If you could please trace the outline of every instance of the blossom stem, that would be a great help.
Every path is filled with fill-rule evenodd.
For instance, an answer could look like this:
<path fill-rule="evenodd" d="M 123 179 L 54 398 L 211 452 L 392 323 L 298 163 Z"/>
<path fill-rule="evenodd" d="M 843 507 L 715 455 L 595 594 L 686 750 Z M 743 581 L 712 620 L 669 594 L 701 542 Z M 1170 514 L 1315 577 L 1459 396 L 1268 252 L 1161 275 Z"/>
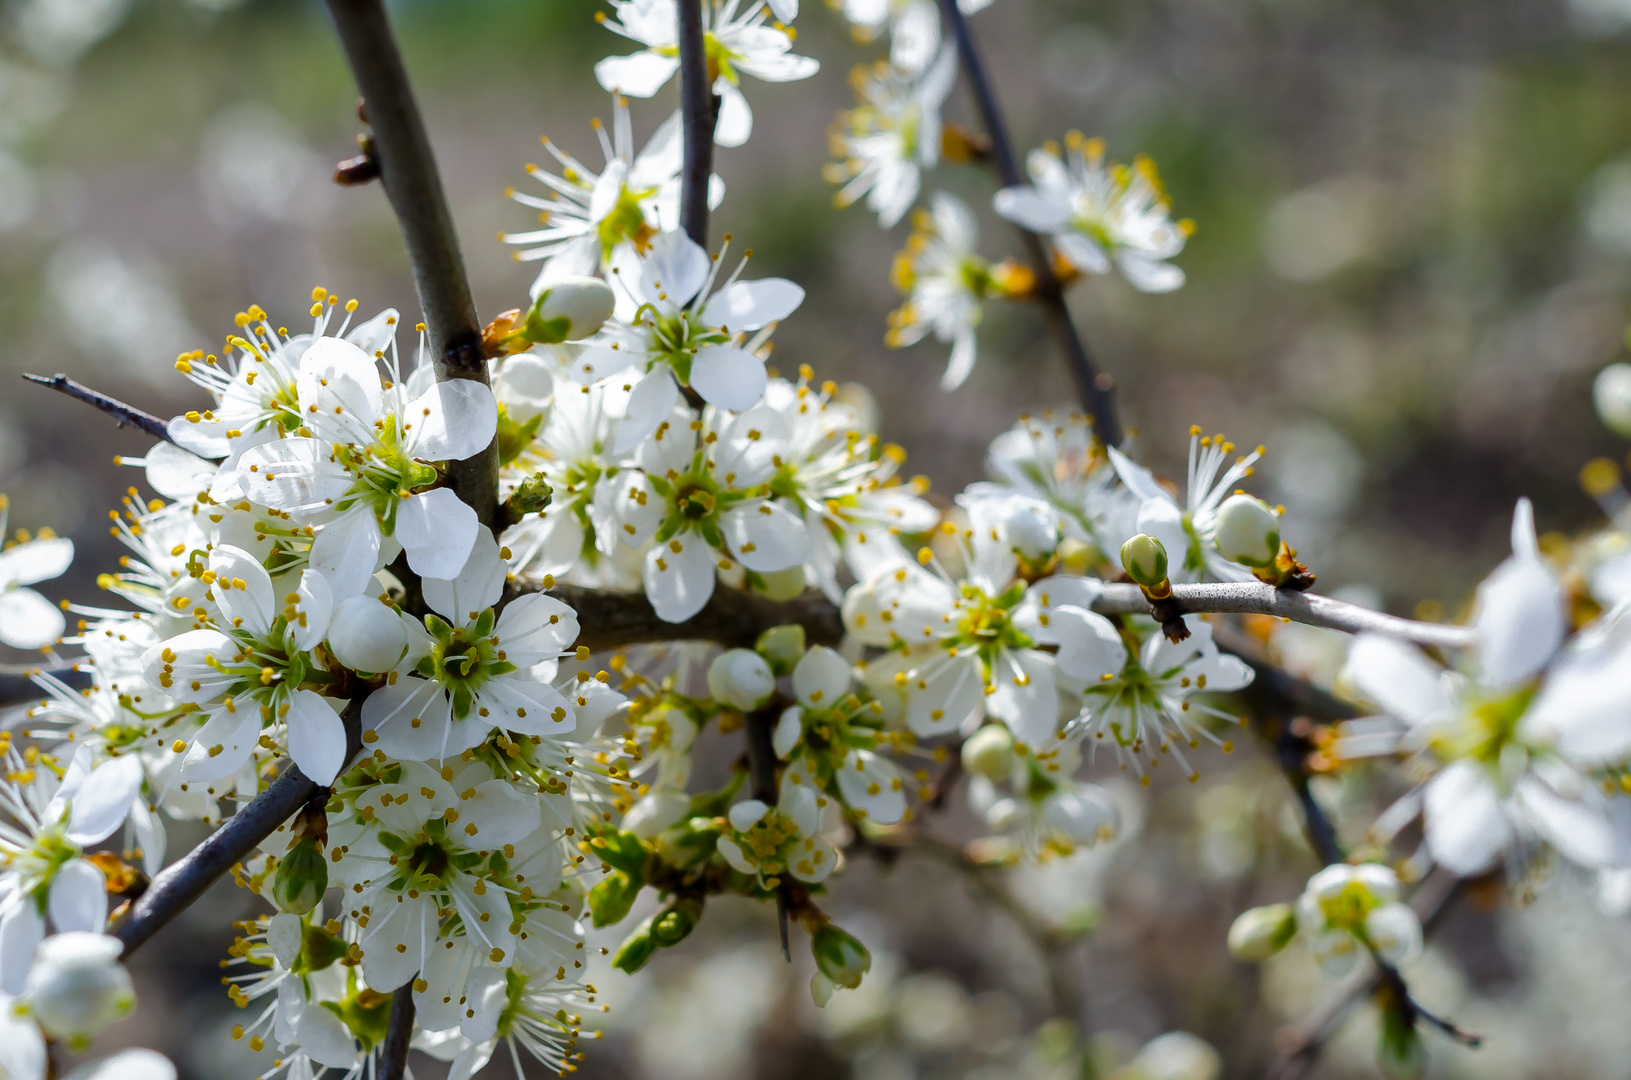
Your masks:
<path fill-rule="evenodd" d="M 706 249 L 709 217 L 708 190 L 713 168 L 714 133 L 717 122 L 719 101 L 708 82 L 705 32 L 702 5 L 708 0 L 680 0 L 677 4 L 677 41 L 682 119 L 683 156 L 680 213 L 681 229 L 696 243 Z"/>
<path fill-rule="evenodd" d="M 290 761 L 273 782 L 184 857 L 157 874 L 128 914 L 110 930 L 123 944 L 125 958 L 188 907 L 198 900 L 214 883 L 255 850 L 258 844 L 309 802 L 317 786 Z M 358 697 L 347 707 L 343 719 L 346 733 L 347 763 L 354 759 L 361 748 L 361 707 L 363 699 Z"/>
<path fill-rule="evenodd" d="M 414 1029 L 415 1009 L 412 986 L 409 981 L 394 992 L 386 1037 L 381 1047 L 376 1075 L 376 1080 L 401 1080 L 405 1073 L 410 1043 Z"/>
<path fill-rule="evenodd" d="M 25 379 L 48 387 L 75 399 L 89 404 L 114 418 L 119 427 L 133 426 L 154 437 L 173 443 L 169 435 L 167 422 L 159 417 L 92 389 L 63 374 L 48 377 L 24 373 Z"/>
<path fill-rule="evenodd" d="M 478 318 L 456 232 L 435 159 L 381 0 L 326 0 L 328 8 L 365 105 L 382 183 L 402 230 L 428 332 L 438 381 L 463 378 L 490 385 Z M 493 525 L 497 510 L 498 453 L 496 441 L 468 460 L 449 462 L 448 471 L 454 492 L 475 511 L 483 524 Z"/>
<path fill-rule="evenodd" d="M 1028 230 L 1020 229 L 1036 281 L 1035 297 L 1041 304 L 1074 381 L 1084 410 L 1093 418 L 1096 436 L 1107 445 L 1119 445 L 1123 438 L 1115 401 L 1113 376 L 1099 371 L 1066 306 L 1063 287 L 1053 268 L 1050 254 L 1042 238 Z M 1008 130 L 970 28 L 956 0 L 939 0 L 940 11 L 956 42 L 962 67 L 991 144 L 991 159 L 1004 186 L 1017 186 L 1025 183 L 1013 151 Z"/>

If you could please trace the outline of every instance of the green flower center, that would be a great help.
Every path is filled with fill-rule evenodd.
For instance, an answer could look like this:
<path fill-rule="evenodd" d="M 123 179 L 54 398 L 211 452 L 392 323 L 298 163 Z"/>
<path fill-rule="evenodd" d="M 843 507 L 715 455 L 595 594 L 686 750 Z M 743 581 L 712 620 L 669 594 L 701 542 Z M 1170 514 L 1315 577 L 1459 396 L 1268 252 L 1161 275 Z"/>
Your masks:
<path fill-rule="evenodd" d="M 612 251 L 620 242 L 629 241 L 639 254 L 644 254 L 656 232 L 648 222 L 640 202 L 656 193 L 656 188 L 631 189 L 625 184 L 620 189 L 617 199 L 612 208 L 597 226 L 597 235 L 602 249 L 603 259 L 610 259 Z"/>
<path fill-rule="evenodd" d="M 425 626 L 435 640 L 432 650 L 416 666 L 417 673 L 440 684 L 450 693 L 454 720 L 464 720 L 474 706 L 476 693 L 490 678 L 517 670 L 514 664 L 509 663 L 492 632 L 496 619 L 493 609 L 488 608 L 465 627 L 456 628 L 434 615 L 425 616 Z"/>

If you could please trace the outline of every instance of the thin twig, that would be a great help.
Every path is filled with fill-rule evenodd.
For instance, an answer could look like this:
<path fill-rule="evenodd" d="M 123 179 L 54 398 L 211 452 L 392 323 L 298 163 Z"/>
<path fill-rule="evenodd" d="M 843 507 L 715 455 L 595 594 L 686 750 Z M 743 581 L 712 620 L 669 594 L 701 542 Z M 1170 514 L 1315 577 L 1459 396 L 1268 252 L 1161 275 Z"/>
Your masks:
<path fill-rule="evenodd" d="M 683 149 L 680 212 L 681 229 L 696 243 L 706 249 L 709 212 L 708 198 L 719 104 L 708 77 L 703 5 L 710 0 L 680 0 L 677 4 L 677 45 L 679 64 Z"/>
<path fill-rule="evenodd" d="M 173 443 L 168 431 L 168 422 L 157 416 L 90 388 L 63 374 L 48 377 L 24 373 L 25 379 L 50 388 L 92 406 L 114 418 L 118 427 L 133 426 L 156 438 Z"/>
<path fill-rule="evenodd" d="M 157 874 L 130 911 L 110 932 L 123 943 L 126 957 L 202 896 L 214 883 L 255 850 L 260 843 L 307 803 L 317 787 L 291 761 L 271 784 L 184 857 Z M 361 698 L 348 705 L 344 718 L 347 741 L 347 763 L 357 756 L 361 746 L 360 718 Z"/>
<path fill-rule="evenodd" d="M 775 625 L 802 624 L 811 643 L 833 645 L 843 637 L 839 610 L 817 592 L 789 601 L 778 601 L 721 587 L 697 616 L 680 625 L 661 621 L 643 594 L 558 586 L 551 593 L 577 610 L 584 632 L 579 642 L 597 650 L 650 641 L 697 639 L 714 641 L 730 646 L 751 647 L 759 633 Z M 1423 645 L 1463 647 L 1472 642 L 1468 628 L 1403 619 L 1317 595 L 1280 591 L 1258 582 L 1182 584 L 1172 586 L 1173 602 L 1189 613 L 1249 613 L 1266 615 L 1352 633 L 1372 632 Z M 1150 607 L 1135 584 L 1107 583 L 1092 610 L 1104 615 L 1147 614 Z M 537 591 L 523 584 L 519 591 Z"/>
<path fill-rule="evenodd" d="M 466 379 L 491 384 L 481 342 L 481 329 L 456 233 L 435 159 L 381 0 L 325 0 L 366 107 L 382 182 L 404 237 L 428 331 L 438 381 Z M 473 457 L 447 465 L 454 492 L 490 527 L 497 513 L 497 440 Z"/>
<path fill-rule="evenodd" d="M 1036 280 L 1036 293 L 1074 381 L 1084 410 L 1093 418 L 1096 436 L 1108 445 L 1120 445 L 1123 435 L 1115 404 L 1113 376 L 1099 372 L 1069 312 L 1061 283 L 1053 269 L 1050 254 L 1041 237 L 1025 229 L 1020 230 Z M 1002 183 L 1007 187 L 1024 184 L 1012 147 L 1011 139 L 968 23 L 958 6 L 958 0 L 939 0 L 941 12 L 957 43 L 960 59 L 978 110 L 992 144 L 991 155 Z"/>
<path fill-rule="evenodd" d="M 394 992 L 386 1037 L 381 1046 L 375 1080 L 400 1080 L 404 1075 L 414 1027 L 415 1007 L 411 980 Z"/>

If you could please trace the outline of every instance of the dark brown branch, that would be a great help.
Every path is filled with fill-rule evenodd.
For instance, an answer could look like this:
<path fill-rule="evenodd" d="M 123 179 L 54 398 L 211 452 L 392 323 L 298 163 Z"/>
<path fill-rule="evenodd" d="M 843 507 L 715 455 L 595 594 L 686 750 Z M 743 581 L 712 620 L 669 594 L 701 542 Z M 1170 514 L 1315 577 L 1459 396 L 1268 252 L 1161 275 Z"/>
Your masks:
<path fill-rule="evenodd" d="M 714 95 L 708 76 L 703 7 L 710 0 L 680 0 L 676 5 L 683 148 L 680 211 L 681 229 L 696 243 L 706 249 L 709 212 L 708 195 L 713 168 L 714 136 L 720 100 Z"/>
<path fill-rule="evenodd" d="M 317 786 L 290 762 L 271 784 L 188 854 L 156 875 L 126 916 L 110 932 L 123 943 L 126 957 L 202 896 L 219 879 L 255 851 L 256 847 L 309 801 Z M 344 717 L 347 739 L 347 762 L 355 758 L 361 747 L 361 697 L 349 704 Z"/>
<path fill-rule="evenodd" d="M 637 644 L 673 640 L 707 640 L 729 647 L 751 648 L 762 631 L 783 624 L 803 625 L 809 644 L 838 645 L 844 633 L 839 611 L 819 593 L 811 593 L 792 601 L 780 602 L 721 586 L 699 614 L 682 624 L 662 622 L 643 593 L 615 592 L 561 585 L 550 593 L 578 611 L 581 628 L 578 643 L 597 651 Z"/>
<path fill-rule="evenodd" d="M 1053 269 L 1050 254 L 1041 237 L 1022 228 L 1021 232 L 1036 281 L 1036 294 L 1061 349 L 1085 411 L 1093 418 L 1096 436 L 1109 445 L 1120 445 L 1123 435 L 1115 402 L 1113 377 L 1099 371 L 1069 313 L 1062 286 Z M 991 156 L 1003 185 L 1016 186 L 1025 183 L 1013 152 L 1010 136 L 973 36 L 956 0 L 939 0 L 942 16 L 955 39 L 963 69 L 991 143 Z"/>
<path fill-rule="evenodd" d="M 375 1080 L 403 1080 L 414 1027 L 415 1007 L 411 981 L 398 988 L 394 993 L 386 1037 L 381 1047 Z"/>
<path fill-rule="evenodd" d="M 133 426 L 156 438 L 173 443 L 168 431 L 168 422 L 159 417 L 92 389 L 63 374 L 48 377 L 24 373 L 25 379 L 50 388 L 92 406 L 114 418 L 118 427 Z"/>
<path fill-rule="evenodd" d="M 438 380 L 465 379 L 491 384 L 481 342 L 481 328 L 438 168 L 381 0 L 326 0 L 365 107 L 381 179 L 404 236 L 428 332 Z M 484 451 L 464 461 L 448 463 L 453 490 L 491 527 L 497 511 L 497 439 Z"/>

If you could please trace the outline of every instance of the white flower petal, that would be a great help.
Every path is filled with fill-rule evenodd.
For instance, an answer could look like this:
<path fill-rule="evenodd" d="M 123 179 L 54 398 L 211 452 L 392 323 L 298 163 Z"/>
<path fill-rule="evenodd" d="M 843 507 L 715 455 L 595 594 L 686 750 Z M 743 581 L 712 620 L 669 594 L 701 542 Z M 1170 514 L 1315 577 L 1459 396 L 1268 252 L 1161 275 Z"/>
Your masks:
<path fill-rule="evenodd" d="M 645 443 L 673 412 L 681 392 L 670 369 L 663 366 L 650 372 L 635 384 L 629 396 L 625 418 L 619 422 L 612 453 L 619 455 L 626 454 Z"/>
<path fill-rule="evenodd" d="M 358 1054 L 352 1035 L 337 1015 L 317 1003 L 313 1003 L 304 1010 L 295 1028 L 301 1051 L 315 1063 L 333 1068 L 348 1069 L 356 1064 Z M 367 977 L 369 988 L 384 992 L 395 987 L 378 983 L 370 973 Z"/>
<path fill-rule="evenodd" d="M 48 896 L 48 912 L 53 929 L 59 933 L 83 932 L 100 934 L 106 926 L 108 906 L 105 875 L 96 865 L 84 859 L 73 859 L 60 868 L 52 881 Z"/>
<path fill-rule="evenodd" d="M 792 679 L 794 693 L 799 702 L 812 709 L 825 710 L 833 708 L 848 693 L 852 675 L 851 664 L 836 651 L 826 646 L 815 646 L 807 651 L 794 668 Z"/>
<path fill-rule="evenodd" d="M 201 492 L 208 490 L 216 478 L 219 465 L 164 440 L 157 444 L 146 453 L 145 477 L 149 486 L 160 495 L 174 500 L 193 499 Z"/>
<path fill-rule="evenodd" d="M 1001 189 L 993 197 L 993 208 L 1001 216 L 1034 233 L 1049 234 L 1063 229 L 1068 221 L 1068 208 L 1046 198 L 1034 189 L 1026 185 Z"/>
<path fill-rule="evenodd" d="M 53 644 L 60 639 L 66 628 L 66 622 L 61 610 L 39 593 L 29 588 L 12 588 L 0 591 L 0 642 L 18 649 L 34 650 Z"/>
<path fill-rule="evenodd" d="M 480 525 L 475 511 L 461 501 L 450 488 L 436 488 L 404 499 L 398 508 L 394 537 L 404 548 L 410 568 L 426 579 L 449 579 L 460 573 L 471 555 L 479 533 L 491 537 Z"/>
<path fill-rule="evenodd" d="M 281 606 L 276 603 L 270 577 L 258 558 L 239 548 L 219 545 L 210 554 L 208 568 L 216 576 L 210 587 L 222 615 L 235 625 L 257 636 L 268 632 L 275 617 L 281 613 Z"/>
<path fill-rule="evenodd" d="M 738 147 L 745 144 L 751 135 L 753 119 L 751 109 L 740 89 L 721 77 L 715 84 L 715 92 L 719 95 L 720 103 L 714 134 L 715 144 L 725 147 Z"/>
<path fill-rule="evenodd" d="M 703 308 L 702 319 L 706 325 L 724 327 L 731 331 L 752 331 L 774 322 L 780 322 L 800 306 L 805 297 L 805 291 L 793 282 L 778 278 L 744 282 L 738 281 L 715 293 Z"/>
<path fill-rule="evenodd" d="M 1432 858 L 1446 869 L 1460 876 L 1471 877 L 1489 868 L 1512 841 L 1512 827 L 1493 784 L 1478 764 L 1462 760 L 1451 763 L 1428 783 L 1424 795 L 1425 839 Z"/>
<path fill-rule="evenodd" d="M 1420 725 L 1444 718 L 1451 712 L 1452 704 L 1440 671 L 1415 648 L 1380 635 L 1361 634 L 1350 648 L 1345 670 L 1347 677 L 1364 697 L 1374 702 L 1389 714 L 1411 725 Z"/>
<path fill-rule="evenodd" d="M 801 564 L 806 561 L 809 548 L 809 537 L 803 519 L 775 502 L 750 502 L 719 515 L 720 530 L 726 543 L 737 559 L 750 570 L 761 573 L 778 571 Z"/>
<path fill-rule="evenodd" d="M 405 434 L 405 450 L 411 457 L 425 461 L 464 460 L 481 452 L 494 440 L 497 422 L 497 405 L 491 389 L 479 382 L 468 379 L 454 379 L 436 384 L 405 407 L 401 421 Z"/>
<path fill-rule="evenodd" d="M 282 718 L 286 724 L 289 756 L 308 778 L 322 788 L 330 785 L 345 763 L 345 735 L 344 726 L 330 699 L 308 689 L 301 689 L 294 694 L 288 704 L 288 711 Z"/>
<path fill-rule="evenodd" d="M 481 612 L 497 603 L 502 594 L 507 568 L 500 556 L 498 545 L 489 531 L 477 526 L 468 553 L 456 574 L 424 578 L 421 584 L 425 603 L 456 626 L 462 626 L 471 621 Z"/>
<path fill-rule="evenodd" d="M 664 57 L 651 52 L 641 52 L 629 56 L 609 57 L 598 62 L 594 69 L 596 79 L 605 90 L 624 93 L 630 97 L 651 98 L 678 70 L 678 58 Z"/>
<path fill-rule="evenodd" d="M 359 595 L 368 589 L 378 568 L 383 538 L 379 524 L 369 506 L 359 503 L 319 529 L 311 547 L 309 558 L 311 567 L 326 576 L 333 597 L 343 599 Z"/>
<path fill-rule="evenodd" d="M 670 623 L 684 622 L 701 611 L 713 594 L 716 581 L 716 554 L 698 533 L 685 532 L 648 552 L 643 563 L 643 581 L 646 594 L 659 618 Z"/>
<path fill-rule="evenodd" d="M 705 250 L 681 231 L 663 232 L 652 240 L 642 265 L 640 287 L 645 299 L 664 310 L 673 311 L 687 304 L 701 289 L 709 273 L 711 261 Z"/>
<path fill-rule="evenodd" d="M 131 753 L 103 763 L 95 768 L 72 796 L 67 839 L 83 847 L 97 844 L 108 838 L 126 819 L 139 795 L 144 776 L 141 759 Z"/>

